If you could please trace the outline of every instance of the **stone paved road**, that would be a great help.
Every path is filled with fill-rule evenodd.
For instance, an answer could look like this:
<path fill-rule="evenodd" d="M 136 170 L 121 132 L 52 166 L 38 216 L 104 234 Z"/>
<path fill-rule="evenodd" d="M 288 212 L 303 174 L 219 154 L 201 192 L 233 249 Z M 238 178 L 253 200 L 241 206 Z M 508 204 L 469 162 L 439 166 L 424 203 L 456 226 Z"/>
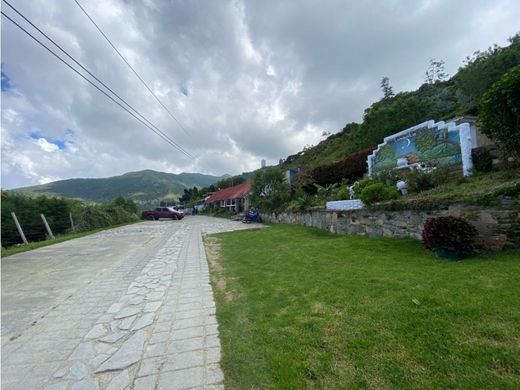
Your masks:
<path fill-rule="evenodd" d="M 2 260 L 2 324 L 2 389 L 74 389 L 155 389 L 222 388 L 223 375 L 220 366 L 220 344 L 215 316 L 215 307 L 201 234 L 249 228 L 259 226 L 200 216 L 188 217 L 181 221 L 154 221 L 108 230 L 97 234 L 13 256 Z"/>

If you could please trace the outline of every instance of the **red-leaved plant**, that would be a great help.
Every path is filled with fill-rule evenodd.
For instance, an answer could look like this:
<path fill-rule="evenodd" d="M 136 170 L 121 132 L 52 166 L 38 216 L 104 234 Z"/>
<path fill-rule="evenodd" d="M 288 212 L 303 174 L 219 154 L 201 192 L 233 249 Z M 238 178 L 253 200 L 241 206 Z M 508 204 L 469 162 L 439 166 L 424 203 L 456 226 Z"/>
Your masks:
<path fill-rule="evenodd" d="M 436 251 L 444 251 L 456 255 L 456 257 L 461 258 L 471 255 L 475 252 L 475 240 L 478 233 L 477 229 L 469 223 L 463 219 L 450 216 L 444 217 L 429 218 L 425 223 L 423 228 L 422 239 L 424 245 L 429 249 Z"/>

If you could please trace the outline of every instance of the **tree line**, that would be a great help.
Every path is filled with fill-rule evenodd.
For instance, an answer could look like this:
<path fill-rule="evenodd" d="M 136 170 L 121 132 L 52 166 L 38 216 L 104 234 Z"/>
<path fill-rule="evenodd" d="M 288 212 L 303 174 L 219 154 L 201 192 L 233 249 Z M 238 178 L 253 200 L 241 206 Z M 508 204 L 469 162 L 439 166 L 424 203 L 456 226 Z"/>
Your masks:
<path fill-rule="evenodd" d="M 54 235 L 66 234 L 72 232 L 71 216 L 74 226 L 74 232 L 87 231 L 137 221 L 137 205 L 132 201 L 119 196 L 109 203 L 101 204 L 88 204 L 79 200 L 44 196 L 31 197 L 27 195 L 2 190 L 1 195 L 2 206 L 1 211 L 1 234 L 2 248 L 23 243 L 10 213 L 15 213 L 28 241 L 39 241 L 47 239 L 47 233 L 39 214 L 44 214 L 47 221 L 51 228 Z"/>

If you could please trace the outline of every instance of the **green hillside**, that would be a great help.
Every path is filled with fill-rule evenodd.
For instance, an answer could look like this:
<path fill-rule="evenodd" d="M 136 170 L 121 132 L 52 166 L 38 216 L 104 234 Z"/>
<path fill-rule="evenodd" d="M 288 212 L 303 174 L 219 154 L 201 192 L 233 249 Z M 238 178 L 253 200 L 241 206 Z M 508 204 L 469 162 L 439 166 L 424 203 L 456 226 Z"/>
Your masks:
<path fill-rule="evenodd" d="M 283 164 L 284 168 L 313 167 L 339 159 L 364 148 L 375 147 L 387 136 L 428 120 L 447 120 L 464 115 L 479 116 L 479 100 L 489 87 L 510 69 L 520 64 L 520 34 L 510 39 L 510 45 L 506 47 L 494 46 L 482 52 L 477 52 L 465 60 L 465 64 L 449 80 L 443 72 L 442 64 L 436 67 L 430 64 L 431 78 L 415 91 L 403 92 L 395 94 L 387 89 L 384 97 L 365 110 L 362 123 L 349 123 L 344 128 L 313 147 L 305 149 L 287 158 Z"/>
<path fill-rule="evenodd" d="M 185 188 L 206 187 L 228 176 L 216 176 L 193 173 L 187 173 L 175 174 L 159 172 L 150 170 L 136 172 L 130 172 L 116 177 L 89 179 L 70 179 L 53 182 L 42 185 L 20 188 L 13 191 L 32 194 L 43 194 L 82 199 L 91 202 L 108 202 L 120 195 L 133 200 L 140 205 L 153 205 L 162 200 L 177 200 L 183 193 Z"/>

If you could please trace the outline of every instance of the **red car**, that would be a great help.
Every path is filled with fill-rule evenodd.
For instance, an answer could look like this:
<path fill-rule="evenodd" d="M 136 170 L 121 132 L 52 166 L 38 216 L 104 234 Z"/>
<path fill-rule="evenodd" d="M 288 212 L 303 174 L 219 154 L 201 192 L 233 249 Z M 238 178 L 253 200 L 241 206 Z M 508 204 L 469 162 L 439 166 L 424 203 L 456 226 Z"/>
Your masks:
<path fill-rule="evenodd" d="M 161 218 L 165 218 L 169 219 L 178 220 L 182 219 L 184 217 L 184 213 L 176 210 L 170 207 L 159 207 L 152 210 L 146 210 L 142 212 L 142 218 L 150 220 L 157 220 Z"/>

